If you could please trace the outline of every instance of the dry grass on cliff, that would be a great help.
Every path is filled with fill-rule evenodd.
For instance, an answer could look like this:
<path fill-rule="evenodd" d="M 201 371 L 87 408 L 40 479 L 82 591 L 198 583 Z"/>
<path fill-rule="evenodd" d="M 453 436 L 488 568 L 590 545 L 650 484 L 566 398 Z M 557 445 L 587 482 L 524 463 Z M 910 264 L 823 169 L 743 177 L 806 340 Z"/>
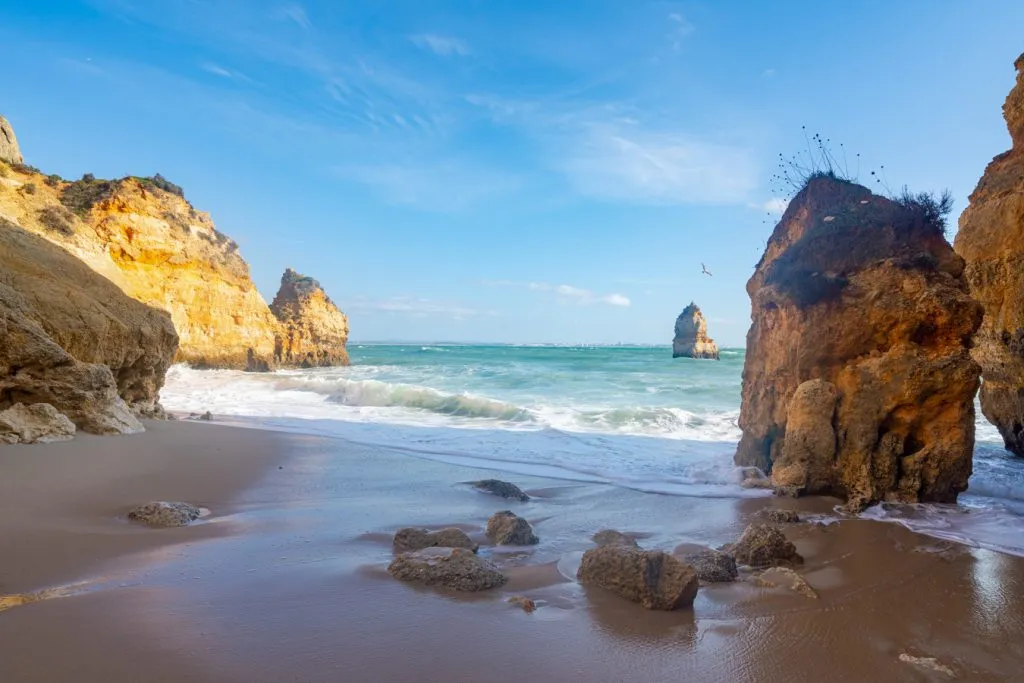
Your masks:
<path fill-rule="evenodd" d="M 83 217 L 88 214 L 96 203 L 111 196 L 115 188 L 115 182 L 103 180 L 98 180 L 91 174 L 84 174 L 81 180 L 69 183 L 63 190 L 61 194 L 61 202 L 66 208 Z"/>

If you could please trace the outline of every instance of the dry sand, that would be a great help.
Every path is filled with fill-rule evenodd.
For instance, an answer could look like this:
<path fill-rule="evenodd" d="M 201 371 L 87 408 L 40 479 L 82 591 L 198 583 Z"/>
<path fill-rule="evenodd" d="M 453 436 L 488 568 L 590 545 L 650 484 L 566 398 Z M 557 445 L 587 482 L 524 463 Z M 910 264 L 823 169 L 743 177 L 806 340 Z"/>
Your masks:
<path fill-rule="evenodd" d="M 0 612 L 0 681 L 95 682 L 145 681 L 348 682 L 476 681 L 502 683 L 588 681 L 984 681 L 1017 680 L 1024 667 L 1024 560 L 948 544 L 886 524 L 856 520 L 823 526 L 800 524 L 783 526 L 807 561 L 799 571 L 820 597 L 814 600 L 784 588 L 760 588 L 752 581 L 702 588 L 692 610 L 654 614 L 600 591 L 584 589 L 568 579 L 594 531 L 612 527 L 636 534 L 644 547 L 668 549 L 727 543 L 765 506 L 800 507 L 806 514 L 829 516 L 834 500 L 712 499 L 656 495 L 604 485 L 517 476 L 427 461 L 401 453 L 328 439 L 176 423 L 155 425 L 144 435 L 0 450 L 0 493 L 5 513 L 0 525 L 0 586 L 6 591 L 40 589 L 84 579 L 85 591 Z M 508 507 L 530 520 L 542 542 L 528 549 L 480 549 L 513 577 L 508 586 L 482 594 L 458 597 L 404 585 L 386 575 L 391 534 L 403 525 L 459 525 L 480 542 L 488 515 Z M 211 508 L 212 520 L 194 527 L 162 531 L 134 527 L 117 519 L 132 504 L 155 498 L 188 500 Z M 475 491 L 463 482 L 494 476 L 512 479 L 536 498 L 526 503 L 504 501 Z M 531 615 L 506 603 L 511 595 L 526 595 L 539 605 Z"/>

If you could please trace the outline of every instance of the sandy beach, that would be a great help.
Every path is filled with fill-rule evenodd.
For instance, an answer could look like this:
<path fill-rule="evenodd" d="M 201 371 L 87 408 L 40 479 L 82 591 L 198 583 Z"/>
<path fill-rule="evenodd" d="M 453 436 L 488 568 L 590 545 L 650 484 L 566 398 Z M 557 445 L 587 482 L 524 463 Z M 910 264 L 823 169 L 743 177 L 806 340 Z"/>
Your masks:
<path fill-rule="evenodd" d="M 0 485 L 6 512 L 0 528 L 0 585 L 6 594 L 72 585 L 70 593 L 0 612 L 0 681 L 423 681 L 557 681 L 952 680 L 946 671 L 901 660 L 901 656 L 933 658 L 961 681 L 1012 680 L 1024 664 L 1024 623 L 1012 597 L 1024 591 L 1024 560 L 913 534 L 897 525 L 860 520 L 783 526 L 807 561 L 799 571 L 820 597 L 808 598 L 784 587 L 762 588 L 749 581 L 702 587 L 692 610 L 656 613 L 570 580 L 592 533 L 607 527 L 638 534 L 642 546 L 670 551 L 729 543 L 766 506 L 795 508 L 808 520 L 831 520 L 835 501 L 670 497 L 600 484 L 518 476 L 514 479 L 535 499 L 516 504 L 474 491 L 466 482 L 502 473 L 438 463 L 401 452 L 330 439 L 171 421 L 149 425 L 147 434 L 118 438 L 81 438 L 69 443 L 0 450 L 6 477 Z M 530 520 L 542 542 L 530 548 L 480 548 L 512 578 L 501 589 L 460 597 L 400 583 L 387 574 L 393 532 L 403 526 L 459 526 L 483 544 L 487 517 L 509 507 Z M 187 528 L 153 531 L 120 519 L 130 506 L 152 499 L 187 500 L 211 509 L 211 517 Z M 505 603 L 511 595 L 527 595 L 539 605 L 531 615 Z"/>

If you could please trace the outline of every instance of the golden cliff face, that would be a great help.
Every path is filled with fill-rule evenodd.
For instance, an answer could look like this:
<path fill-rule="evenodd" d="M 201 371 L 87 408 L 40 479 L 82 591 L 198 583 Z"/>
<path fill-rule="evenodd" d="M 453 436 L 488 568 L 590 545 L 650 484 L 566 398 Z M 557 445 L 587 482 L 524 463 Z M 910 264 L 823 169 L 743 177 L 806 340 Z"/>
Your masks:
<path fill-rule="evenodd" d="M 0 216 L 67 249 L 135 299 L 169 312 L 181 342 L 176 360 L 199 367 L 265 370 L 274 366 L 275 347 L 284 330 L 256 288 L 235 243 L 216 229 L 208 214 L 195 210 L 180 194 L 180 189 L 160 179 L 128 178 L 109 182 L 88 178 L 71 183 L 21 167 L 2 164 L 0 170 Z M 320 356 L 333 357 L 340 355 L 332 351 Z"/>
<path fill-rule="evenodd" d="M 305 367 L 347 365 L 349 361 L 345 346 L 348 338 L 348 320 L 329 298 L 316 280 L 287 268 L 282 277 L 280 288 L 270 307 L 282 327 L 277 339 L 274 356 L 276 364 Z"/>

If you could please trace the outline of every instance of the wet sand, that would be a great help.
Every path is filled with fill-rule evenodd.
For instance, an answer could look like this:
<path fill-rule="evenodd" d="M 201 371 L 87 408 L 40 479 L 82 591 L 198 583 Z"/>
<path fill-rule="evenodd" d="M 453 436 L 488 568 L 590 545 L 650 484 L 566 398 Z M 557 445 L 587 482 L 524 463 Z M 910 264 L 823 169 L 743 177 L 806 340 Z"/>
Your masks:
<path fill-rule="evenodd" d="M 84 591 L 0 612 L 0 681 L 285 681 L 408 682 L 425 680 L 514 682 L 613 681 L 941 681 L 954 679 L 944 672 L 901 661 L 900 656 L 934 657 L 961 681 L 1017 680 L 1024 667 L 1024 560 L 912 534 L 898 525 L 860 520 L 782 526 L 807 561 L 799 571 L 820 596 L 814 600 L 784 588 L 760 588 L 751 581 L 702 588 L 692 610 L 658 614 L 569 580 L 594 531 L 609 527 L 638 534 L 642 546 L 670 551 L 684 544 L 715 546 L 734 540 L 764 506 L 799 508 L 812 519 L 829 519 L 834 500 L 695 498 L 649 494 L 605 485 L 520 476 L 423 460 L 412 455 L 328 439 L 174 423 L 158 425 L 145 435 L 0 451 L 1 491 L 8 512 L 12 494 L 25 507 L 0 525 L 0 585 L 5 591 L 43 588 L 79 580 L 89 581 Z M 391 533 L 403 526 L 460 526 L 480 541 L 489 515 L 510 508 L 531 521 L 542 543 L 527 549 L 480 548 L 513 577 L 507 586 L 481 594 L 456 596 L 401 584 L 387 575 Z M 131 505 L 152 498 L 190 500 L 213 510 L 210 522 L 163 532 L 131 527 L 116 518 Z M 527 503 L 504 501 L 475 491 L 463 483 L 486 477 L 510 478 L 536 497 Z M 88 480 L 18 460 L 38 457 L 80 468 Z M 72 507 L 48 505 L 42 491 L 76 491 Z M 507 597 L 523 594 L 540 606 L 532 615 L 506 604 Z M 166 463 L 174 453 L 188 453 L 182 461 Z M 24 489 L 8 473 L 30 480 Z"/>

